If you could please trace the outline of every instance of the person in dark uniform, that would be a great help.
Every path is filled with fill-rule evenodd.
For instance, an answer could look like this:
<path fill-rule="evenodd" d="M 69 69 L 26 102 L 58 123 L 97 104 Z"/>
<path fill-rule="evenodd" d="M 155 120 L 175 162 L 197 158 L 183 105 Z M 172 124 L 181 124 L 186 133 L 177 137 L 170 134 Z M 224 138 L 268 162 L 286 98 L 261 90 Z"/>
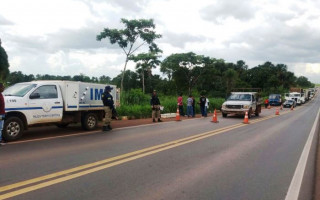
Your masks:
<path fill-rule="evenodd" d="M 102 95 L 102 99 L 104 106 L 105 115 L 104 124 L 102 130 L 104 131 L 108 131 L 112 130 L 111 125 L 112 111 L 114 108 L 114 103 L 112 95 L 110 93 L 113 88 L 109 86 L 106 86 L 103 94 Z"/>
<path fill-rule="evenodd" d="M 152 110 L 152 116 L 153 122 L 156 122 L 156 120 L 154 119 L 158 118 L 158 122 L 162 122 L 160 114 L 160 101 L 157 95 L 156 90 L 154 90 L 150 101 L 151 106 Z"/>
<path fill-rule="evenodd" d="M 202 116 L 202 117 L 206 117 L 207 113 L 206 115 L 205 103 L 206 105 L 206 98 L 202 92 L 199 103 L 200 104 L 200 108 Z"/>

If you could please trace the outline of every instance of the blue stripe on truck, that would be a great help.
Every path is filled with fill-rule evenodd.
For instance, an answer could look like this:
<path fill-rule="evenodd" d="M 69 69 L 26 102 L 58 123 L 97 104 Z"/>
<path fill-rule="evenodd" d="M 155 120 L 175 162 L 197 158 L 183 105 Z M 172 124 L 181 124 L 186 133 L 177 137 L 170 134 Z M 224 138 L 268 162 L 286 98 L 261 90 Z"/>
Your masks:
<path fill-rule="evenodd" d="M 81 107 L 81 105 L 78 107 L 83 108 L 88 108 L 99 107 L 103 107 L 103 105 L 82 105 Z"/>
<path fill-rule="evenodd" d="M 24 107 L 20 108 L 6 108 L 5 111 L 9 111 L 24 110 L 35 110 L 44 109 L 41 107 Z M 60 109 L 61 107 L 61 109 L 64 107 L 60 106 L 53 106 L 52 109 Z"/>

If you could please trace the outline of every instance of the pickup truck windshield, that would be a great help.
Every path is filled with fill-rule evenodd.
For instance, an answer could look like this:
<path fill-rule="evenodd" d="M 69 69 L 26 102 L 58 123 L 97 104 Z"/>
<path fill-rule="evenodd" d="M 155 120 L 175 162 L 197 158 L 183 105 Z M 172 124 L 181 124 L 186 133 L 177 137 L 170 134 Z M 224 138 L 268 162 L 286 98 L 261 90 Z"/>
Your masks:
<path fill-rule="evenodd" d="M 243 101 L 251 101 L 251 95 L 249 94 L 231 94 L 228 99 L 228 100 L 235 101 L 240 101 L 238 100 Z"/>
<path fill-rule="evenodd" d="M 33 88 L 37 85 L 35 84 L 16 84 L 12 86 L 11 86 L 8 88 L 3 92 L 4 96 L 15 96 L 22 97 L 26 94 Z"/>

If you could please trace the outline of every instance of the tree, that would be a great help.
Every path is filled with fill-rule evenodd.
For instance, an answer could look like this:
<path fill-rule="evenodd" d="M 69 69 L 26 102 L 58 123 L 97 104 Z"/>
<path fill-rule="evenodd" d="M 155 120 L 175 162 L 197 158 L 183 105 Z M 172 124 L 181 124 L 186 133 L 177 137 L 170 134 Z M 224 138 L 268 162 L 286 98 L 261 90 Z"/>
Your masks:
<path fill-rule="evenodd" d="M 207 58 L 201 55 L 197 55 L 192 52 L 190 52 L 188 53 L 173 54 L 169 56 L 163 61 L 161 66 L 160 71 L 168 75 L 168 77 L 172 77 L 176 83 L 177 86 L 181 89 L 187 89 L 190 95 L 192 90 L 192 89 L 195 85 L 199 79 L 199 77 L 203 74 L 205 63 L 205 59 Z"/>
<path fill-rule="evenodd" d="M 228 70 L 224 72 L 224 77 L 226 80 L 226 88 L 227 88 L 226 92 L 227 96 L 231 91 L 232 87 L 233 89 L 238 78 L 238 74 L 237 73 L 234 69 L 230 68 Z"/>
<path fill-rule="evenodd" d="M 7 77 L 9 74 L 9 67 L 8 58 L 7 54 L 5 50 L 1 45 L 1 38 L 0 41 L 0 81 L 4 81 Z"/>
<path fill-rule="evenodd" d="M 125 73 L 125 78 L 123 84 L 125 92 L 126 91 L 133 89 L 139 88 L 138 74 L 135 72 L 128 70 Z M 112 79 L 111 83 L 118 86 L 118 88 L 121 83 L 122 78 L 122 73 Z"/>
<path fill-rule="evenodd" d="M 152 72 L 152 68 L 156 68 L 161 62 L 159 59 L 160 55 L 159 57 L 158 53 L 162 52 L 159 48 L 155 47 L 156 48 L 150 48 L 150 51 L 147 53 L 143 53 L 136 55 L 138 56 L 133 55 L 128 58 L 131 60 L 132 60 L 137 63 L 136 66 L 137 72 L 141 74 L 142 82 L 142 90 L 144 94 L 145 92 L 145 72 L 148 72 L 149 83 L 151 80 Z"/>
<path fill-rule="evenodd" d="M 123 83 L 127 65 L 130 56 L 134 54 L 139 48 L 146 44 L 150 46 L 156 46 L 154 40 L 162 36 L 158 34 L 154 31 L 155 25 L 152 19 L 129 20 L 122 18 L 120 23 L 124 23 L 125 29 L 114 29 L 106 28 L 98 35 L 96 37 L 97 40 L 100 41 L 105 38 L 109 38 L 110 44 L 118 44 L 121 49 L 122 49 L 126 56 L 124 68 L 122 72 L 121 81 L 121 91 L 123 91 Z M 139 41 L 140 43 L 136 45 Z"/>
<path fill-rule="evenodd" d="M 111 78 L 108 76 L 103 75 L 99 77 L 99 83 L 106 84 L 111 82 Z"/>
<path fill-rule="evenodd" d="M 301 77 L 298 77 L 296 82 L 298 86 L 305 88 L 307 88 L 312 87 L 312 83 L 308 80 L 309 79 L 303 76 L 299 76 Z"/>
<path fill-rule="evenodd" d="M 92 79 L 91 81 L 90 77 L 83 75 L 85 74 L 80 73 L 80 75 L 77 75 L 73 76 L 72 80 L 75 81 L 88 82 L 92 82 Z"/>

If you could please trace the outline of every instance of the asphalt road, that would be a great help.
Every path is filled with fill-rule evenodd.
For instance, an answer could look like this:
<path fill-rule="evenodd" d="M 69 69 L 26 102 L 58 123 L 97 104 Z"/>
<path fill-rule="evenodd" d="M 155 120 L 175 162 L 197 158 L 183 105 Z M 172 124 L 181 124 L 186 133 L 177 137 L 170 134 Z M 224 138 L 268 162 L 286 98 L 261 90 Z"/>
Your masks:
<path fill-rule="evenodd" d="M 68 137 L 60 137 L 43 140 L 35 140 L 13 143 L 0 147 L 0 199 L 19 199 L 23 200 L 34 199 L 106 199 L 155 200 L 186 199 L 231 200 L 236 199 L 251 200 L 276 200 L 285 199 L 303 150 L 314 123 L 319 110 L 320 100 L 319 96 L 311 102 L 291 111 L 287 108 L 280 112 L 280 116 L 275 116 L 275 108 L 263 111 L 259 117 L 253 117 L 248 125 L 242 124 L 243 118 L 237 117 L 219 118 L 219 123 L 212 123 L 210 118 L 193 119 L 176 122 L 158 123 L 144 126 L 116 129 L 105 134 L 99 131 L 77 134 L 77 128 L 71 131 L 73 135 Z M 313 186 L 315 150 L 318 134 L 312 141 L 311 151 L 304 174 L 302 187 L 300 192 L 299 199 L 312 199 Z M 56 129 L 41 128 L 41 133 L 47 134 Z"/>

